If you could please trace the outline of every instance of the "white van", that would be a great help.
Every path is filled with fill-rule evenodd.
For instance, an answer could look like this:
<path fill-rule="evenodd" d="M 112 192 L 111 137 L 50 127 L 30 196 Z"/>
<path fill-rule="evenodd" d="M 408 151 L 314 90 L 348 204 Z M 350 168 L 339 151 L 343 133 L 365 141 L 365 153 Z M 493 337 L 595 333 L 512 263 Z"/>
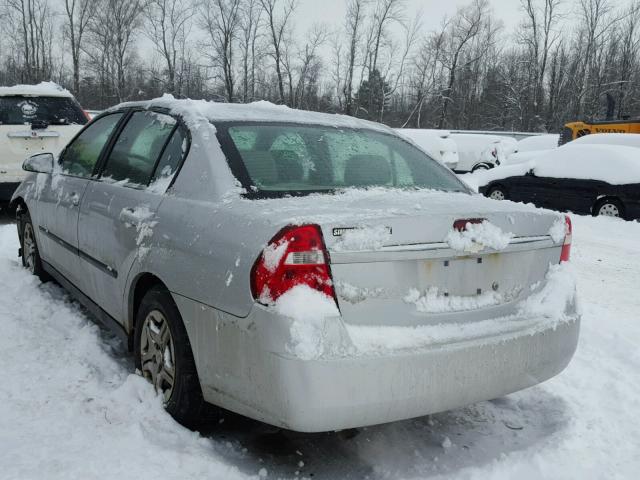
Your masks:
<path fill-rule="evenodd" d="M 497 135 L 482 134 L 452 133 L 451 138 L 457 145 L 459 160 L 456 171 L 462 173 L 470 172 L 482 169 L 489 169 L 501 164 L 506 159 L 508 155 L 516 150 L 517 141 L 509 137 Z"/>
<path fill-rule="evenodd" d="M 9 87 L 0 87 L 0 202 L 8 201 L 26 173 L 21 168 L 25 158 L 38 153 L 47 152 L 58 154 L 71 138 L 89 121 L 88 117 L 70 92 L 51 82 L 44 82 L 37 85 L 20 85 Z"/>

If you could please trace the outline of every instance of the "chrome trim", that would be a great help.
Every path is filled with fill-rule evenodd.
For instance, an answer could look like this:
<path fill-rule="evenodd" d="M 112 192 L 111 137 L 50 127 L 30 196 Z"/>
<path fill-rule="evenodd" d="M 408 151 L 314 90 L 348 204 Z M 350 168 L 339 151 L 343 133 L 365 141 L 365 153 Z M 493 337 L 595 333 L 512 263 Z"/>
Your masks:
<path fill-rule="evenodd" d="M 22 131 L 8 132 L 6 137 L 13 138 L 20 138 L 24 139 L 39 138 L 55 138 L 60 137 L 60 133 L 53 131 L 43 131 L 43 132 L 32 130 Z"/>
<path fill-rule="evenodd" d="M 396 245 L 387 246 L 375 251 L 329 251 L 331 263 L 336 264 L 364 263 L 417 260 L 428 259 L 464 257 L 481 257 L 487 254 L 516 252 L 533 249 L 560 247 L 562 244 L 556 244 L 549 235 L 529 237 L 516 237 L 512 239 L 508 247 L 500 251 L 486 248 L 478 252 L 461 252 L 451 249 L 447 243 L 442 242 L 422 244 Z"/>

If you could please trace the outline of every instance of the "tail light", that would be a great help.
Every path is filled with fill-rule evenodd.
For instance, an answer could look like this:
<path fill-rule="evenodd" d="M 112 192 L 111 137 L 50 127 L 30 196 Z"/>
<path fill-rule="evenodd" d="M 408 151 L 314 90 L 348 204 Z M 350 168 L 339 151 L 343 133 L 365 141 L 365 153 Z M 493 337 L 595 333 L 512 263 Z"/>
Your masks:
<path fill-rule="evenodd" d="M 328 255 L 321 231 L 318 225 L 286 226 L 270 241 L 256 261 L 251 271 L 251 288 L 253 297 L 262 303 L 269 303 L 275 301 L 282 295 L 296 286 L 301 285 L 306 285 L 327 295 L 335 300 L 335 293 L 330 271 Z"/>
<path fill-rule="evenodd" d="M 482 224 L 487 218 L 471 218 L 469 219 L 459 219 L 454 221 L 453 226 L 454 230 L 461 232 L 466 231 L 469 224 Z"/>
<path fill-rule="evenodd" d="M 82 111 L 85 117 L 88 121 L 91 121 L 92 119 L 88 112 L 87 111 L 83 109 Z"/>
<path fill-rule="evenodd" d="M 570 260 L 570 256 L 572 239 L 572 224 L 569 216 L 565 216 L 565 235 L 564 242 L 562 247 L 560 259 L 560 263 L 564 262 L 568 262 Z"/>

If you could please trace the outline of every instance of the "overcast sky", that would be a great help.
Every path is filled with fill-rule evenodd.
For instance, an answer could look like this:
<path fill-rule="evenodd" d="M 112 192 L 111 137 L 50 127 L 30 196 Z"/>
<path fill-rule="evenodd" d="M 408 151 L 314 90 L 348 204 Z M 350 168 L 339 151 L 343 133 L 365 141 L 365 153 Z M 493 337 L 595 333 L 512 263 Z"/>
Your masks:
<path fill-rule="evenodd" d="M 299 0 L 299 5 L 296 14 L 296 34 L 301 34 L 308 30 L 315 22 L 323 22 L 335 27 L 343 24 L 346 0 Z M 438 28 L 444 16 L 450 16 L 454 14 L 459 6 L 470 4 L 469 0 L 406 0 L 406 10 L 409 17 L 422 9 L 423 15 L 423 22 L 425 30 L 432 30 Z M 490 0 L 495 16 L 504 22 L 506 28 L 510 31 L 517 25 L 521 14 L 519 0 Z"/>

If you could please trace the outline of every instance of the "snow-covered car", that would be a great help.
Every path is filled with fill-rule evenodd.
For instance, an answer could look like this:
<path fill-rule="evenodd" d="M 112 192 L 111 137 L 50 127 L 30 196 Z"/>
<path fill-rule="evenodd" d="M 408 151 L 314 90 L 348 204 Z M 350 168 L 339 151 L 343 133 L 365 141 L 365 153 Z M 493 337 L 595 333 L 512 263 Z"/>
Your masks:
<path fill-rule="evenodd" d="M 558 147 L 559 139 L 559 134 L 544 134 L 542 135 L 533 135 L 518 141 L 516 152 L 520 153 L 523 152 L 539 151 L 544 150 L 551 150 Z"/>
<path fill-rule="evenodd" d="M 442 131 L 422 129 L 412 129 L 403 128 L 395 130 L 399 133 L 412 141 L 433 159 L 453 170 L 456 170 L 458 165 L 458 155 L 456 143 L 451 139 L 449 131 Z"/>
<path fill-rule="evenodd" d="M 509 152 L 515 149 L 516 140 L 506 137 L 495 135 L 452 133 L 450 138 L 456 143 L 457 147 L 459 160 L 456 171 L 462 173 L 491 169 L 506 159 Z"/>
<path fill-rule="evenodd" d="M 502 165 L 512 165 L 525 162 L 544 155 L 558 148 L 559 135 L 544 134 L 546 135 L 536 135 L 518 141 L 516 151 L 509 155 L 502 163 Z"/>
<path fill-rule="evenodd" d="M 572 141 L 571 145 L 617 145 L 638 148 L 640 148 L 640 134 L 631 134 L 609 133 L 601 133 L 599 134 L 595 134 L 585 135 Z"/>
<path fill-rule="evenodd" d="M 411 418 L 505 395 L 544 381 L 564 370 L 576 349 L 580 319 L 575 309 L 575 289 L 568 264 L 571 238 L 569 217 L 512 203 L 498 202 L 471 193 L 453 173 L 385 126 L 343 116 L 304 112 L 262 103 L 243 105 L 166 98 L 122 105 L 97 116 L 64 150 L 56 163 L 50 153 L 31 157 L 24 165 L 30 173 L 15 194 L 23 265 L 41 278 L 54 277 L 133 350 L 136 366 L 163 397 L 166 410 L 187 426 L 197 422 L 205 401 L 280 427 L 307 432 L 335 430 Z"/>
<path fill-rule="evenodd" d="M 523 202 L 529 202 L 541 207 L 564 211 L 571 211 L 576 213 L 619 217 L 631 219 L 640 218 L 640 163 L 638 159 L 638 150 L 633 147 L 615 145 L 579 144 L 572 142 L 528 162 L 511 166 L 503 166 L 488 172 L 479 172 L 464 179 L 479 186 L 480 192 L 491 198 L 500 200 L 507 199 Z"/>
<path fill-rule="evenodd" d="M 70 92 L 53 83 L 45 82 L 36 85 L 20 85 L 9 87 L 0 87 L 0 201 L 8 201 L 16 188 L 25 176 L 21 167 L 25 158 L 40 152 L 50 152 L 56 155 L 66 144 L 87 122 L 88 118 Z"/>

